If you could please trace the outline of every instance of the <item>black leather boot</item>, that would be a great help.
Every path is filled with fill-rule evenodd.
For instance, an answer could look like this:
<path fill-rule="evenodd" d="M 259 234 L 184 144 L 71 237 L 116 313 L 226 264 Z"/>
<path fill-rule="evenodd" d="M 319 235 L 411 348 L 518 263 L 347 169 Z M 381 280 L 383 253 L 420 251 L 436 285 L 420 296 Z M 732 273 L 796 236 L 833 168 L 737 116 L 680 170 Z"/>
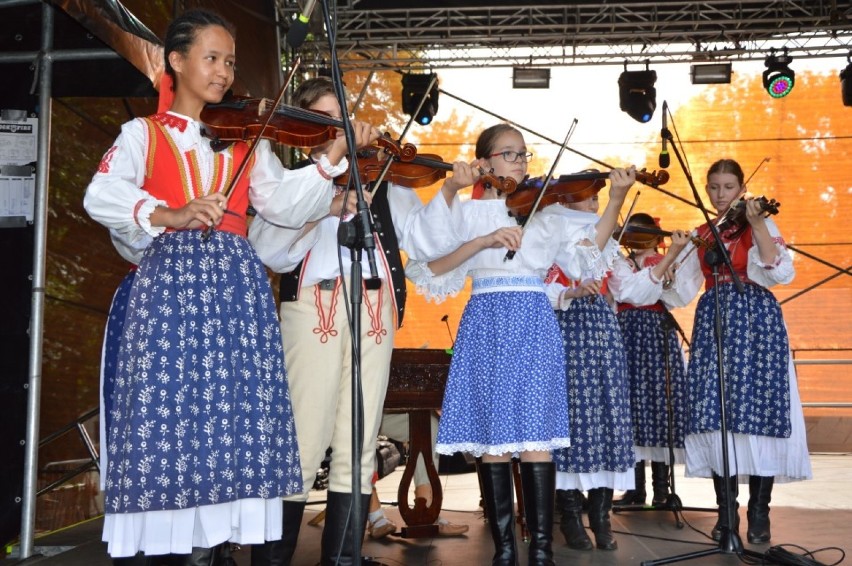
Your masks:
<path fill-rule="evenodd" d="M 289 566 L 291 562 L 296 547 L 306 502 L 282 501 L 283 515 L 282 520 L 283 530 L 281 539 L 276 541 L 268 541 L 261 545 L 253 545 L 251 549 L 251 566 Z"/>
<path fill-rule="evenodd" d="M 747 516 L 748 521 L 747 538 L 749 543 L 758 544 L 769 542 L 771 537 L 769 513 L 769 505 L 775 477 L 769 476 L 750 476 L 749 481 L 750 498 L 748 503 Z"/>
<path fill-rule="evenodd" d="M 617 550 L 617 543 L 613 537 L 611 528 L 610 513 L 612 506 L 613 489 L 607 488 L 596 488 L 589 490 L 589 521 L 590 527 L 595 536 L 596 548 L 603 550 Z"/>
<path fill-rule="evenodd" d="M 528 562 L 529 566 L 555 566 L 552 550 L 555 483 L 555 464 L 551 462 L 521 462 L 520 466 L 526 522 L 530 535 Z"/>
<path fill-rule="evenodd" d="M 321 542 L 321 566 L 351 566 L 361 564 L 361 557 L 353 556 L 352 536 L 354 519 L 351 515 L 351 508 L 352 496 L 348 493 L 341 493 L 328 491 L 325 521 Z M 361 512 L 359 537 L 363 537 L 371 494 L 361 494 Z"/>
<path fill-rule="evenodd" d="M 582 495 L 579 490 L 556 490 L 556 496 L 557 506 L 561 509 L 560 530 L 564 537 L 569 548 L 576 550 L 589 550 L 593 549 L 593 545 L 583 525 L 582 518 L 582 503 L 581 499 Z"/>
<path fill-rule="evenodd" d="M 486 514 L 495 548 L 495 553 L 492 559 L 492 566 L 515 566 L 517 561 L 516 556 L 516 545 L 514 533 L 513 493 L 512 484 L 512 471 L 510 462 L 500 463 L 479 463 L 478 468 Z"/>
<path fill-rule="evenodd" d="M 722 529 L 728 526 L 727 509 L 725 498 L 725 490 L 726 482 L 730 486 L 731 502 L 733 508 L 734 524 L 731 531 L 738 533 L 739 521 L 739 516 L 737 511 L 739 506 L 737 499 L 738 495 L 738 489 L 737 476 L 732 476 L 726 479 L 713 473 L 713 480 L 714 488 L 716 495 L 716 499 L 718 507 L 718 517 L 717 522 L 711 533 L 713 540 L 718 541 L 721 539 Z"/>
<path fill-rule="evenodd" d="M 187 555 L 183 563 L 184 566 L 222 566 L 223 563 L 222 554 L 223 547 L 225 543 L 209 548 L 194 547 L 192 553 Z"/>
<path fill-rule="evenodd" d="M 631 490 L 627 490 L 619 499 L 613 501 L 613 506 L 636 505 L 644 505 L 647 497 L 645 484 L 646 480 L 645 462 L 643 460 L 635 463 L 634 469 L 635 479 L 635 488 Z"/>
<path fill-rule="evenodd" d="M 669 466 L 663 462 L 651 462 L 652 477 L 652 482 L 653 492 L 652 505 L 657 506 L 665 505 L 670 491 L 670 487 L 669 474 L 670 470 Z"/>

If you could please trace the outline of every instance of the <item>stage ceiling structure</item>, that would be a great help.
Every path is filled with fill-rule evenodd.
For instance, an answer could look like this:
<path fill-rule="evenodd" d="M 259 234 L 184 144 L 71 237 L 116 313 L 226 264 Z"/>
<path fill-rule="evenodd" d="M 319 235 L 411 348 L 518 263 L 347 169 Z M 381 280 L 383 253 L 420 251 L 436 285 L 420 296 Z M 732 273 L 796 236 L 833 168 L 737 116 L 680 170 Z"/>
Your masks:
<path fill-rule="evenodd" d="M 793 58 L 846 57 L 852 45 L 852 2 L 848 0 L 793 0 L 615 1 L 542 1 L 522 2 L 459 0 L 339 0 L 336 4 L 337 52 L 342 70 L 430 70 L 450 68 L 533 66 L 620 65 L 625 63 L 730 62 L 765 59 L 772 49 L 786 48 Z M 301 49 L 303 68 L 321 69 L 329 64 L 328 38 L 323 25 L 323 1 L 318 1 L 309 21 L 311 33 Z M 310 0 L 275 0 L 284 30 Z"/>

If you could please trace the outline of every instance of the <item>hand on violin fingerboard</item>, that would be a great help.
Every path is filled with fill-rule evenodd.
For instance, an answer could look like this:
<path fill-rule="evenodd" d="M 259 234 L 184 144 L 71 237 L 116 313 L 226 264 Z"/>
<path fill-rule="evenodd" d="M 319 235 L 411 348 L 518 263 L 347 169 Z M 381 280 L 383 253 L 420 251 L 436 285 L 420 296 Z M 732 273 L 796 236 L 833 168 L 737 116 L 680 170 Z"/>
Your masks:
<path fill-rule="evenodd" d="M 370 124 L 362 121 L 352 120 L 352 125 L 356 149 L 369 146 L 381 136 L 381 132 Z M 343 132 L 339 131 L 337 136 L 328 152 L 328 156 L 329 162 L 333 165 L 337 165 L 340 161 L 349 151 L 346 138 Z"/>
<path fill-rule="evenodd" d="M 609 190 L 610 199 L 617 202 L 623 202 L 626 197 L 628 191 L 636 181 L 636 167 L 631 165 L 629 168 L 616 168 L 611 171 L 609 176 L 610 184 L 610 192 Z"/>
<path fill-rule="evenodd" d="M 454 197 L 459 190 L 473 184 L 480 177 L 479 168 L 479 161 L 476 160 L 471 163 L 459 161 L 453 163 L 453 172 L 452 176 L 446 179 L 442 186 L 442 193 L 443 193 L 448 205 L 450 205 Z"/>

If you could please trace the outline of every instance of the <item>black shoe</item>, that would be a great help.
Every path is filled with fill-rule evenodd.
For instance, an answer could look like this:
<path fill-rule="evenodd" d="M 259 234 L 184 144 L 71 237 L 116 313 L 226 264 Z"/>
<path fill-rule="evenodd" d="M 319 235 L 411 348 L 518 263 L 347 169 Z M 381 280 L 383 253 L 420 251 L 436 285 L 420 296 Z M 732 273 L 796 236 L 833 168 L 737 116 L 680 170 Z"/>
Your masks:
<path fill-rule="evenodd" d="M 561 509 L 560 530 L 564 537 L 569 548 L 576 550 L 592 550 L 594 546 L 583 525 L 582 518 L 582 511 L 581 492 L 578 490 L 556 490 L 556 497 L 557 505 Z"/>
<path fill-rule="evenodd" d="M 727 506 L 725 491 L 726 482 L 730 489 L 733 510 L 734 524 L 731 530 L 733 532 L 738 533 L 739 523 L 739 516 L 737 511 L 739 506 L 737 499 L 738 495 L 738 489 L 737 476 L 732 476 L 726 479 L 713 473 L 713 480 L 718 508 L 718 516 L 716 524 L 711 532 L 711 536 L 715 542 L 721 540 L 722 530 L 728 527 Z"/>
<path fill-rule="evenodd" d="M 617 550 L 617 543 L 613 536 L 611 528 L 610 513 L 612 506 L 612 502 L 613 490 L 608 488 L 596 488 L 589 491 L 589 521 L 590 527 L 595 536 L 596 548 L 603 550 Z"/>
<path fill-rule="evenodd" d="M 646 480 L 645 462 L 643 460 L 635 463 L 634 469 L 635 483 L 635 488 L 631 490 L 627 490 L 619 499 L 613 501 L 613 506 L 638 505 L 645 505 L 647 495 L 645 486 Z"/>
<path fill-rule="evenodd" d="M 352 495 L 348 493 L 341 493 L 329 491 L 327 497 L 326 513 L 321 542 L 321 566 L 353 566 L 361 563 L 361 556 L 355 557 L 352 544 L 353 526 L 355 519 L 352 514 Z M 361 515 L 358 521 L 360 530 L 358 536 L 363 537 L 371 494 L 361 494 Z"/>
<path fill-rule="evenodd" d="M 761 544 L 769 542 L 771 538 L 769 512 L 769 505 L 775 477 L 750 476 L 749 481 L 750 495 L 747 513 L 748 524 L 747 535 L 748 542 L 752 544 Z"/>
<path fill-rule="evenodd" d="M 652 505 L 657 506 L 665 505 L 670 491 L 670 482 L 669 474 L 670 470 L 669 466 L 663 462 L 651 462 L 652 478 L 652 484 L 653 492 Z"/>
<path fill-rule="evenodd" d="M 528 560 L 529 566 L 555 566 L 552 549 L 555 482 L 555 464 L 551 462 L 522 462 L 520 464 L 526 523 L 530 533 Z"/>
<path fill-rule="evenodd" d="M 282 501 L 283 515 L 282 520 L 283 530 L 281 539 L 276 541 L 268 541 L 260 545 L 252 545 L 251 552 L 251 566 L 289 566 L 293 557 L 297 542 L 306 503 L 302 502 Z"/>
<path fill-rule="evenodd" d="M 478 472 L 481 484 L 485 511 L 495 548 L 495 553 L 492 559 L 492 566 L 515 566 L 517 561 L 516 543 L 514 533 L 514 524 L 512 478 L 511 462 L 500 462 L 496 463 L 478 463 Z"/>

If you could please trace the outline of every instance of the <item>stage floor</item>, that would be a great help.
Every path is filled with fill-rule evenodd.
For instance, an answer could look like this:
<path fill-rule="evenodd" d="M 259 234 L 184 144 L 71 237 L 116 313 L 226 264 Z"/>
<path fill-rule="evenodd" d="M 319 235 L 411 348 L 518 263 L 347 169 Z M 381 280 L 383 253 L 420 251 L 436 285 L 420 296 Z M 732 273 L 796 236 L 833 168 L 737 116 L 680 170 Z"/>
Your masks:
<path fill-rule="evenodd" d="M 745 539 L 747 486 L 740 486 L 741 535 L 746 549 L 762 552 L 775 545 L 797 545 L 811 551 L 836 546 L 847 552 L 852 551 L 852 454 L 814 454 L 812 458 L 814 477 L 812 481 L 775 485 L 771 507 L 773 541 L 764 545 L 749 545 Z M 619 548 L 612 552 L 596 550 L 584 552 L 569 550 L 557 528 L 553 529 L 556 564 L 598 565 L 637 564 L 647 561 L 718 548 L 708 536 L 715 522 L 715 512 L 689 511 L 683 513 L 686 524 L 681 530 L 676 527 L 673 515 L 670 511 L 639 511 L 614 514 L 612 521 Z M 364 538 L 363 553 L 386 565 L 471 566 L 490 563 L 493 546 L 479 507 L 479 492 L 476 474 L 441 475 L 445 492 L 443 517 L 453 522 L 470 524 L 470 530 L 465 536 L 428 539 L 404 539 L 392 535 L 379 541 Z M 101 520 L 97 519 L 36 538 L 36 551 L 46 554 L 60 552 L 52 556 L 34 556 L 23 563 L 50 566 L 107 566 L 111 562 L 100 539 Z M 323 491 L 314 493 L 305 515 L 294 566 L 313 566 L 319 562 L 321 529 L 306 523 L 322 509 L 325 495 Z M 684 507 L 715 508 L 715 497 L 710 479 L 684 479 L 682 466 L 676 467 L 676 488 Z M 401 468 L 379 482 L 378 489 L 388 517 L 403 526 L 394 504 Z M 690 560 L 691 564 L 740 564 L 739 557 L 733 554 L 715 554 Z M 843 557 L 837 549 L 818 553 L 814 558 L 823 564 L 834 564 Z M 249 566 L 248 548 L 236 550 L 235 558 L 240 566 Z M 17 559 L 7 558 L 1 565 L 22 563 Z M 526 557 L 521 550 L 520 566 L 526 565 Z M 526 548 L 519 542 L 519 550 Z"/>

